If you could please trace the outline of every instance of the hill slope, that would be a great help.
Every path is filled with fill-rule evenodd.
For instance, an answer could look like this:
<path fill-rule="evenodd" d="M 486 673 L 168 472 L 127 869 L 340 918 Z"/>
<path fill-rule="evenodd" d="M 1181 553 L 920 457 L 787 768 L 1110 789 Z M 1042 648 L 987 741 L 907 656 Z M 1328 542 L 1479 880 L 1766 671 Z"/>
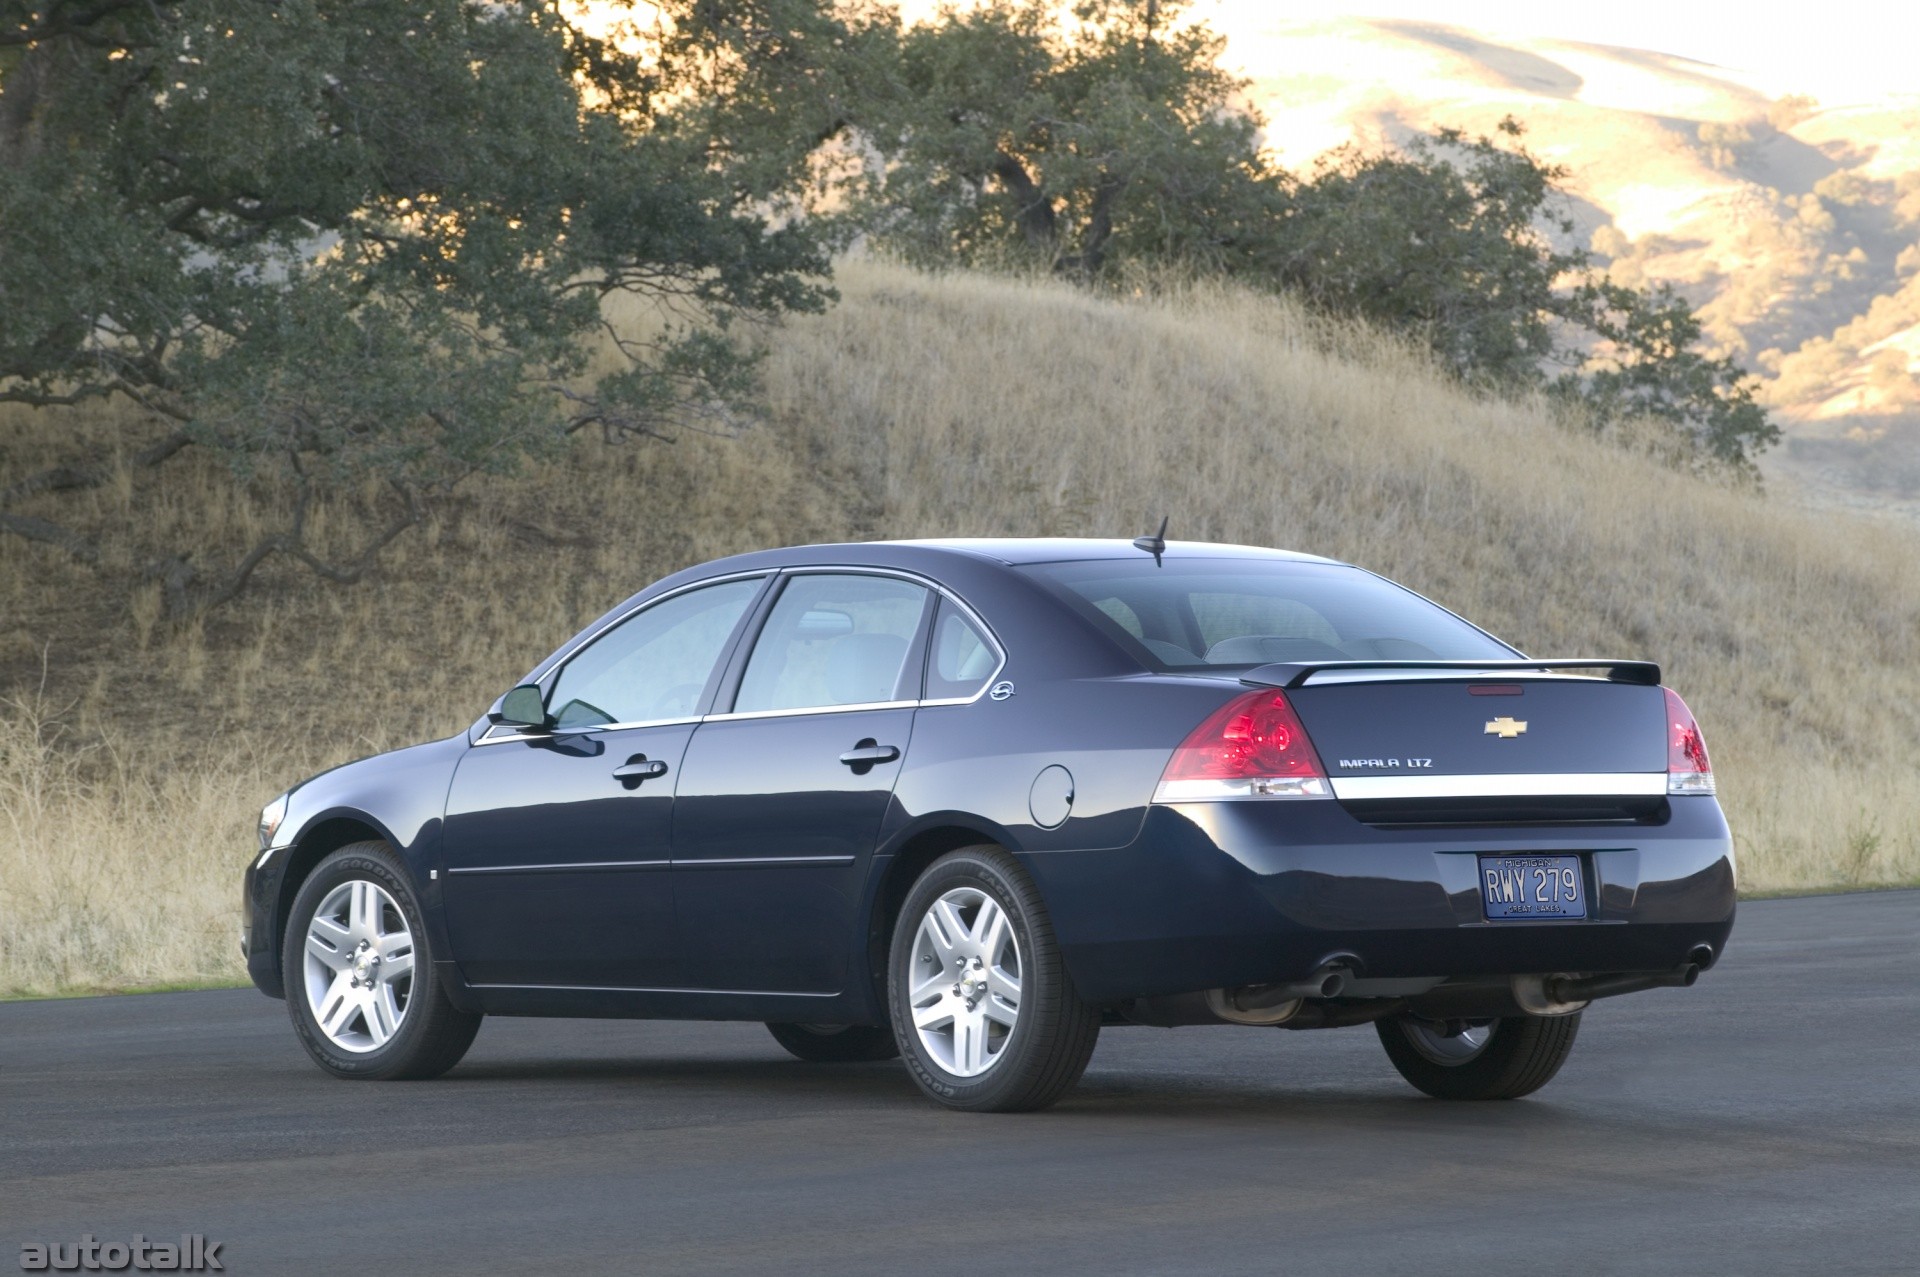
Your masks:
<path fill-rule="evenodd" d="M 1275 6 L 1235 5 L 1215 15 L 1229 42 L 1226 60 L 1250 79 L 1249 99 L 1268 118 L 1267 143 L 1288 167 L 1305 168 L 1319 152 L 1351 140 L 1376 145 L 1444 124 L 1487 133 L 1507 113 L 1529 125 L 1529 146 L 1570 169 L 1581 236 L 1625 282 L 1672 281 L 1700 308 L 1712 337 L 1767 381 L 1766 397 L 1790 432 L 1790 445 L 1768 460 L 1775 472 L 1905 497 L 1920 497 L 1920 95 L 1827 106 L 1717 67 L 1653 51 L 1491 34 L 1462 27 L 1401 20 L 1298 18 Z"/>
<path fill-rule="evenodd" d="M 765 416 L 735 440 L 688 435 L 672 446 L 581 449 L 525 476 L 479 483 L 393 549 L 372 581 L 333 589 L 276 563 L 242 603 L 185 629 L 158 622 L 158 585 L 123 595 L 125 575 L 94 574 L 42 546 L 0 541 L 0 772 L 0 992 L 234 977 L 234 897 L 258 805 L 293 779 L 354 755 L 456 730 L 547 650 L 618 598 L 682 564 L 773 542 L 942 534 L 1137 534 L 1167 512 L 1176 536 L 1285 546 L 1351 559 L 1406 582 L 1534 653 L 1654 657 L 1703 720 L 1738 838 L 1746 889 L 1915 880 L 1920 863 L 1920 538 L 1903 524 L 1811 515 L 1777 499 L 1719 488 L 1553 424 L 1537 406 L 1480 400 L 1447 385 L 1418 357 L 1365 333 L 1320 331 L 1282 303 L 1219 291 L 1114 303 L 1053 285 L 960 275 L 932 278 L 858 262 L 843 272 L 840 308 L 771 332 Z M 187 538 L 207 562 L 232 561 L 274 514 L 272 493 L 242 498 L 193 454 L 88 494 L 78 516 L 131 566 Z M 108 419 L 7 416 L 0 487 L 53 460 Z M 332 510 L 319 525 L 344 548 L 358 532 L 347 509 Z"/>

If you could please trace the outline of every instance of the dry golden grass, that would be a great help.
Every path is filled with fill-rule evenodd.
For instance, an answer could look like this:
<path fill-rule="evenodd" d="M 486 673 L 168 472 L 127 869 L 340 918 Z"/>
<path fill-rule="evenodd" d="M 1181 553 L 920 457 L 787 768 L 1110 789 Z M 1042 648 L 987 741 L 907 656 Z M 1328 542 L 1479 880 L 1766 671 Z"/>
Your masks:
<path fill-rule="evenodd" d="M 1168 512 L 1173 536 L 1285 546 L 1354 560 L 1397 578 L 1536 653 L 1659 659 L 1704 722 L 1740 848 L 1743 887 L 1760 891 L 1915 881 L 1920 861 L 1920 536 L 1904 525 L 1815 513 L 1675 472 L 1646 455 L 1556 427 L 1540 405 L 1483 400 L 1452 388 L 1403 347 L 1360 332 L 1328 333 L 1276 301 L 1200 288 L 1113 302 L 1045 283 L 961 275 L 931 278 L 867 262 L 844 269 L 842 306 L 770 332 L 765 413 L 736 440 L 688 436 L 672 446 L 582 448 L 518 478 L 480 481 L 393 548 L 376 577 L 354 588 L 321 587 L 292 567 L 273 566 L 243 603 L 183 628 L 162 621 L 156 585 L 125 592 L 126 570 L 185 540 L 208 566 L 231 560 L 272 518 L 273 494 L 238 495 L 207 459 L 184 454 L 162 470 L 18 509 L 81 522 L 113 546 L 116 565 L 97 575 L 42 547 L 0 540 L 0 717 L 0 989 L 24 992 L 236 977 L 237 887 L 258 805 L 288 782 L 343 759 L 455 729 L 578 625 L 645 582 L 685 564 L 762 544 L 916 535 L 1134 535 Z M 3 419 L 0 486 L 65 455 L 117 423 L 100 413 Z M 350 502 L 329 510 L 321 536 L 345 550 L 363 526 Z"/>

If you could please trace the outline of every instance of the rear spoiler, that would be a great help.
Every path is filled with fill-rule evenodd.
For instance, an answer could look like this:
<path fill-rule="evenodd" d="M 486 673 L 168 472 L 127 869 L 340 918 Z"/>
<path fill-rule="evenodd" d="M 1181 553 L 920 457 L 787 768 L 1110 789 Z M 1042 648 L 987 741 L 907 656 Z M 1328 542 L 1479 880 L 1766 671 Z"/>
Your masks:
<path fill-rule="evenodd" d="M 1312 675 L 1323 672 L 1380 670 L 1385 671 L 1434 671 L 1439 678 L 1471 673 L 1530 672 L 1565 669 L 1602 669 L 1610 681 L 1656 687 L 1662 681 L 1659 664 L 1646 661 L 1589 659 L 1463 661 L 1453 660 L 1401 660 L 1345 660 L 1267 664 L 1241 675 L 1242 683 L 1291 689 L 1303 686 Z"/>

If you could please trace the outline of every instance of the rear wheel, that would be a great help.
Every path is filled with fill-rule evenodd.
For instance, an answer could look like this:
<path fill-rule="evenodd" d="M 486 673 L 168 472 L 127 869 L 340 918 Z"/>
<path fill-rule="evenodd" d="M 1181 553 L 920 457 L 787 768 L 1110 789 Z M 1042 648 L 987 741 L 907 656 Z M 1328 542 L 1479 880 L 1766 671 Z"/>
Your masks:
<path fill-rule="evenodd" d="M 1516 1099 L 1538 1090 L 1556 1075 L 1571 1051 L 1579 1027 L 1580 1013 L 1554 1017 L 1521 1016 L 1493 1020 L 1436 1022 L 1405 1016 L 1376 1021 L 1376 1028 L 1387 1055 L 1401 1075 L 1416 1088 L 1436 1098 L 1456 1100 Z"/>
<path fill-rule="evenodd" d="M 282 960 L 286 999 L 297 1037 L 316 1063 L 337 1077 L 364 1079 L 417 1079 L 435 1077 L 454 1066 L 465 1054 L 479 1028 L 482 1015 L 460 1011 L 449 1001 L 435 971 L 419 906 L 405 871 L 386 843 L 369 841 L 344 846 L 321 861 L 299 889 L 288 918 Z"/>
<path fill-rule="evenodd" d="M 894 1058 L 899 1052 L 892 1030 L 884 1026 L 839 1025 L 768 1022 L 767 1027 L 774 1039 L 791 1054 L 804 1061 L 833 1063 L 881 1061 Z"/>
<path fill-rule="evenodd" d="M 977 846 L 951 852 L 932 863 L 910 890 L 898 917 L 890 949 L 888 995 L 895 1037 L 912 1076 L 929 1096 L 949 1108 L 972 1111 L 1032 1111 L 1049 1106 L 1080 1078 L 1093 1051 L 1099 1031 L 1099 1012 L 1079 998 L 1067 973 L 1041 898 L 1014 858 L 998 846 Z"/>

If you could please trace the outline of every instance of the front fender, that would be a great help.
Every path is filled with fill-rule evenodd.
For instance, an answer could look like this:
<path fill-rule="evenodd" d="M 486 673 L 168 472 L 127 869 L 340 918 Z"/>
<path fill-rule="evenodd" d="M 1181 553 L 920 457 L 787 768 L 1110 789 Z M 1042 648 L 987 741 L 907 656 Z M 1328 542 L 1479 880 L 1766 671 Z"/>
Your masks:
<path fill-rule="evenodd" d="M 326 855 L 344 845 L 370 839 L 381 839 L 396 851 L 421 906 L 429 944 L 437 955 L 448 953 L 438 874 L 446 799 L 455 767 L 468 746 L 465 734 L 358 760 L 313 777 L 290 790 L 287 812 L 274 846 L 254 858 L 247 868 L 243 890 L 246 919 L 243 948 L 253 983 L 271 996 L 284 996 L 280 957 L 286 917 L 302 882 Z"/>

